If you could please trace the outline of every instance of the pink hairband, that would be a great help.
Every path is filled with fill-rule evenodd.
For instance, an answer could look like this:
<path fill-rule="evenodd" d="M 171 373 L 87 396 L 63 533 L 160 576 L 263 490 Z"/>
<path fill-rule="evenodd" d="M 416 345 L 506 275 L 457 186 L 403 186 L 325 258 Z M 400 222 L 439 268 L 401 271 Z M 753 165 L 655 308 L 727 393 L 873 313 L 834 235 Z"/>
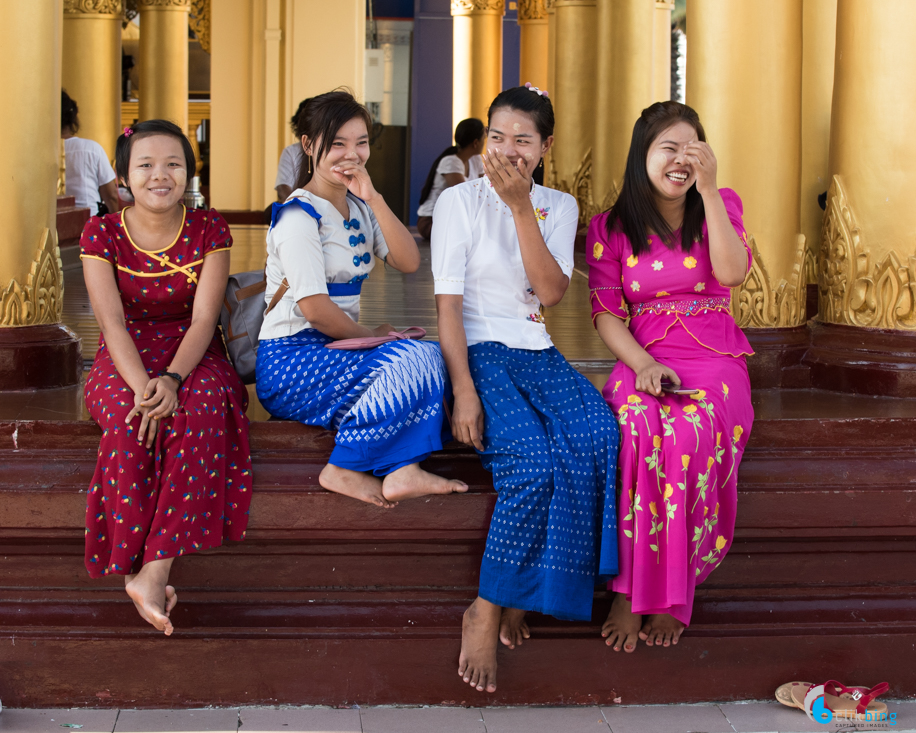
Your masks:
<path fill-rule="evenodd" d="M 128 137 L 134 132 L 131 127 L 126 127 L 123 129 L 123 133 L 125 137 Z"/>
<path fill-rule="evenodd" d="M 540 96 L 549 97 L 547 90 L 540 90 L 538 87 L 534 86 L 528 81 L 525 85 L 526 88 L 531 91 L 536 93 Z"/>

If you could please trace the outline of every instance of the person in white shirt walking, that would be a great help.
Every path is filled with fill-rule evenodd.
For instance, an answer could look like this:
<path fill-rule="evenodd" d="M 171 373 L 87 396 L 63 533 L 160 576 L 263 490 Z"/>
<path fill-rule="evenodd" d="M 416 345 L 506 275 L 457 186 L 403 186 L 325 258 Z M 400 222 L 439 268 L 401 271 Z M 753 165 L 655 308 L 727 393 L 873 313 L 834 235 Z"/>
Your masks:
<path fill-rule="evenodd" d="M 427 178 L 421 191 L 417 225 L 418 231 L 424 239 L 429 240 L 431 235 L 434 209 L 440 195 L 445 189 L 470 180 L 476 180 L 484 175 L 483 163 L 480 155 L 483 149 L 485 138 L 485 129 L 482 121 L 476 118 L 468 118 L 458 123 L 455 130 L 455 145 L 445 149 L 432 164 Z"/>
<path fill-rule="evenodd" d="M 76 137 L 79 128 L 78 113 L 78 104 L 62 89 L 61 96 L 61 137 L 64 141 L 66 169 L 66 195 L 74 197 L 76 206 L 90 208 L 90 216 L 99 215 L 99 204 L 104 203 L 108 213 L 115 213 L 120 210 L 116 175 L 101 145 L 93 140 Z"/>
<path fill-rule="evenodd" d="M 616 505 L 615 486 L 619 433 L 615 418 L 597 389 L 565 361 L 548 336 L 540 307 L 559 303 L 572 275 L 578 208 L 573 196 L 533 184 L 532 174 L 553 142 L 554 114 L 546 93 L 529 86 L 504 90 L 489 107 L 485 178 L 448 188 L 440 197 L 434 212 L 431 249 L 441 347 L 456 397 L 451 421 L 453 437 L 476 448 L 485 467 L 492 472 L 497 496 L 481 567 L 478 597 L 464 615 L 458 674 L 477 691 L 496 691 L 496 650 L 500 641 L 512 650 L 530 636 L 524 613 L 534 611 L 569 620 L 590 620 L 595 583 L 617 572 Z"/>

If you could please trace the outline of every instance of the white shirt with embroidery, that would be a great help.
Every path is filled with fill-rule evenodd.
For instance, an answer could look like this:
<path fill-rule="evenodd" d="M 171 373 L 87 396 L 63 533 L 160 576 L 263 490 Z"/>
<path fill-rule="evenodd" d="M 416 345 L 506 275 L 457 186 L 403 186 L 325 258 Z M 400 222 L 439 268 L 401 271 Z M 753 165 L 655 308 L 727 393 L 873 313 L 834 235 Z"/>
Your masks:
<path fill-rule="evenodd" d="M 468 346 L 492 340 L 513 348 L 542 350 L 553 346 L 540 312 L 540 303 L 525 274 L 514 219 L 508 206 L 499 197 L 485 177 L 448 188 L 442 193 L 435 208 L 431 241 L 432 268 L 436 294 L 463 295 L 463 317 Z M 572 277 L 574 258 L 574 243 L 578 225 L 578 205 L 571 195 L 534 184 L 530 197 L 541 233 L 549 250 L 567 277 Z"/>

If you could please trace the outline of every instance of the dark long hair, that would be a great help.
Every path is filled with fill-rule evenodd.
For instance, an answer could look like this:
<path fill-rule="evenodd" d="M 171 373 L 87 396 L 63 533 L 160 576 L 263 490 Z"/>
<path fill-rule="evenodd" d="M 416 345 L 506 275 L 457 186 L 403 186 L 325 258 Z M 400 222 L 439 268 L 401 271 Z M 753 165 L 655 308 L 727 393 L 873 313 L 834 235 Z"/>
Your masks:
<path fill-rule="evenodd" d="M 359 103 L 347 89 L 337 89 L 332 91 L 306 99 L 300 106 L 300 111 L 297 116 L 298 133 L 302 136 L 307 136 L 313 147 L 314 156 L 303 153 L 300 162 L 296 188 L 303 188 L 313 177 L 313 169 L 328 153 L 341 127 L 352 119 L 359 118 L 364 121 L 368 132 L 372 132 L 372 119 L 366 107 Z M 320 144 L 316 152 L 314 148 L 315 142 L 320 139 Z M 310 156 L 315 160 L 310 163 Z"/>
<path fill-rule="evenodd" d="M 421 192 L 419 203 L 423 204 L 430 195 L 439 163 L 446 156 L 455 154 L 461 149 L 467 147 L 483 137 L 484 131 L 484 125 L 482 121 L 476 118 L 468 118 L 458 123 L 455 130 L 455 140 L 457 144 L 447 148 L 436 158 L 431 167 Z"/>
<path fill-rule="evenodd" d="M 155 135 L 164 135 L 174 137 L 181 143 L 187 169 L 188 183 L 195 173 L 196 165 L 196 157 L 190 142 L 180 127 L 170 121 L 161 119 L 154 119 L 137 123 L 127 128 L 117 139 L 115 154 L 115 171 L 129 192 L 129 171 L 130 157 L 133 144 L 139 139 Z"/>
<path fill-rule="evenodd" d="M 699 140 L 705 142 L 706 136 L 698 115 L 692 108 L 674 101 L 656 102 L 643 110 L 634 127 L 622 185 L 618 198 L 610 209 L 605 224 L 610 235 L 616 230 L 622 231 L 630 241 L 633 253 L 637 255 L 649 249 L 647 230 L 651 228 L 670 249 L 676 246 L 676 238 L 670 227 L 656 207 L 652 184 L 649 179 L 646 164 L 648 151 L 653 141 L 664 131 L 679 122 L 686 122 L 695 129 Z M 702 198 L 694 183 L 687 192 L 684 215 L 680 235 L 680 247 L 686 252 L 701 238 L 705 214 Z"/>
<path fill-rule="evenodd" d="M 69 128 L 72 133 L 76 134 L 80 127 L 78 119 L 78 106 L 75 100 L 70 97 L 65 90 L 61 90 L 61 129 Z"/>

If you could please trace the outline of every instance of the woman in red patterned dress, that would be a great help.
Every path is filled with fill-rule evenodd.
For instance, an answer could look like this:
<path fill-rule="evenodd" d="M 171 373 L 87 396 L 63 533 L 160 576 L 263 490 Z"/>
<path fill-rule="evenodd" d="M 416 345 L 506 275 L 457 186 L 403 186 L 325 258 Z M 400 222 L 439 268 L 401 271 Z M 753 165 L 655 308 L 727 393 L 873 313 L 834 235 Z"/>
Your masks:
<path fill-rule="evenodd" d="M 144 619 L 169 636 L 174 629 L 169 618 L 178 596 L 167 580 L 174 558 L 244 538 L 252 489 L 245 388 L 226 357 L 216 325 L 227 282 L 232 239 L 227 225 L 215 211 L 187 211 L 181 202 L 189 173 L 194 170 L 195 157 L 190 144 L 177 125 L 154 119 L 126 128 L 116 144 L 116 167 L 119 180 L 130 189 L 136 204 L 118 213 L 89 219 L 81 239 L 81 257 L 89 296 L 103 335 L 85 389 L 87 408 L 103 431 L 95 473 L 89 490 L 86 523 L 86 566 L 92 578 L 113 574 L 124 575 L 126 591 Z"/>

